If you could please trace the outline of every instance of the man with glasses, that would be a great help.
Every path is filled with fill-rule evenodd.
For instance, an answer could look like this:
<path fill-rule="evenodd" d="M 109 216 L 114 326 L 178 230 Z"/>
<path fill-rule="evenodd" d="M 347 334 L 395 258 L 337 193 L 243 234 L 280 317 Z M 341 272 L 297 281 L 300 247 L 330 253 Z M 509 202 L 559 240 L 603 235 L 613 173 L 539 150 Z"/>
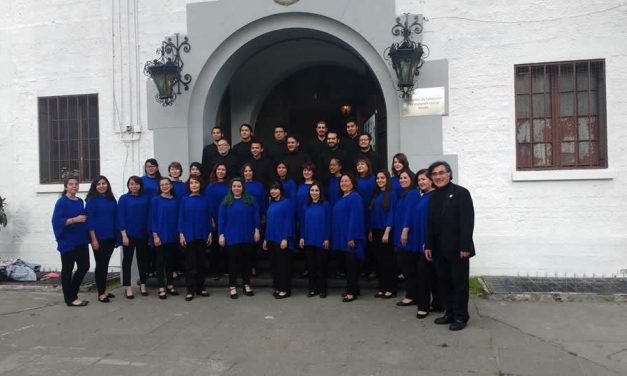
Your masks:
<path fill-rule="evenodd" d="M 218 155 L 212 162 L 212 167 L 219 163 L 225 164 L 227 168 L 227 173 L 228 177 L 235 177 L 241 175 L 237 169 L 237 159 L 230 151 L 230 145 L 228 141 L 224 138 L 217 142 Z"/>
<path fill-rule="evenodd" d="M 445 314 L 433 322 L 439 325 L 449 325 L 450 331 L 456 331 L 464 329 L 469 319 L 468 309 L 469 291 L 469 258 L 475 255 L 475 250 L 473 240 L 474 218 L 474 210 L 472 198 L 468 190 L 451 182 L 453 177 L 450 165 L 442 160 L 429 165 L 428 172 L 436 188 L 431 195 L 429 206 L 424 249 L 426 259 L 434 262 L 441 291 L 442 300 L 445 306 Z"/>

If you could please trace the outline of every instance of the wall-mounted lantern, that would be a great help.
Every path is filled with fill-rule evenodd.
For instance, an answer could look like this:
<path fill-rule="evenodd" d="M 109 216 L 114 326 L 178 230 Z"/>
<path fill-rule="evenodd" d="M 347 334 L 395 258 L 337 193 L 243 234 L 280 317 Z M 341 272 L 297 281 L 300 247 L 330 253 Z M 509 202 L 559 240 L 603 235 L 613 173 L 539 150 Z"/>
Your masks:
<path fill-rule="evenodd" d="M 420 42 L 414 42 L 411 38 L 412 34 L 421 35 L 423 28 L 417 15 L 410 16 L 410 13 L 404 13 L 404 22 L 401 22 L 401 17 L 396 17 L 396 24 L 392 29 L 392 34 L 396 36 L 402 35 L 403 39 L 401 42 L 393 43 L 384 53 L 386 59 L 390 59 L 397 78 L 397 85 L 403 99 L 411 98 L 414 88 L 414 78 L 419 75 L 419 70 L 422 66 L 424 62 L 424 58 L 428 56 L 428 47 Z M 425 55 L 425 47 L 427 50 L 427 55 Z"/>
<path fill-rule="evenodd" d="M 158 94 L 154 98 L 164 106 L 172 105 L 176 98 L 177 94 L 181 94 L 181 84 L 187 92 L 191 80 L 191 75 L 187 74 L 181 76 L 184 64 L 180 55 L 181 51 L 188 53 L 191 48 L 186 35 L 180 43 L 179 39 L 179 34 L 175 34 L 174 39 L 169 36 L 155 52 L 159 55 L 159 59 L 150 60 L 145 63 L 144 70 L 144 74 L 152 78 L 157 88 Z M 176 84 L 176 92 L 173 91 Z"/>
<path fill-rule="evenodd" d="M 340 110 L 341 114 L 345 117 L 351 114 L 352 110 L 352 106 L 347 104 L 340 106 Z"/>

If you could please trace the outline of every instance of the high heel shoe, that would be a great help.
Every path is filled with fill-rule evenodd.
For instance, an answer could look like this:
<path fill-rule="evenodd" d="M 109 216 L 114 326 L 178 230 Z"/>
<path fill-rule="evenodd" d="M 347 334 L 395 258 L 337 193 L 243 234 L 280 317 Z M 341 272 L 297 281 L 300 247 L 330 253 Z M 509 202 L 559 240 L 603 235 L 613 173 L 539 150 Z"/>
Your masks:
<path fill-rule="evenodd" d="M 357 295 L 346 294 L 342 300 L 342 302 L 346 303 L 348 302 L 352 302 L 356 300 L 357 299 Z"/>
<path fill-rule="evenodd" d="M 140 285 L 140 294 L 143 296 L 148 296 L 149 294 L 149 293 L 145 285 L 142 285 Z M 142 287 L 142 286 L 143 286 L 143 290 Z"/>
<path fill-rule="evenodd" d="M 288 292 L 281 292 L 275 296 L 275 299 L 284 299 L 290 297 L 291 294 Z"/>
<path fill-rule="evenodd" d="M 167 299 L 167 293 L 165 289 L 164 288 L 160 288 L 158 294 L 159 299 L 163 300 Z"/>
<path fill-rule="evenodd" d="M 110 300 L 106 295 L 103 297 L 99 296 L 98 299 L 99 302 L 104 303 L 109 303 L 110 301 Z"/>
<path fill-rule="evenodd" d="M 255 295 L 253 290 L 252 289 L 249 285 L 244 285 L 243 290 L 244 294 L 247 296 L 253 296 Z"/>
<path fill-rule="evenodd" d="M 236 287 L 230 287 L 229 290 L 229 295 L 231 299 L 238 299 L 239 296 L 238 295 Z"/>

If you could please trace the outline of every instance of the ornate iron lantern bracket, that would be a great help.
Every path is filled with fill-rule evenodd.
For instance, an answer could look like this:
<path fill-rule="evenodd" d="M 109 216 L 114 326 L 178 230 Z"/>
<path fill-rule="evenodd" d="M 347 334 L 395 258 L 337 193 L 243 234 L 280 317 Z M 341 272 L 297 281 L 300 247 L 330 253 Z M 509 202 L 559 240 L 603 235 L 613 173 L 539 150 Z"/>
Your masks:
<path fill-rule="evenodd" d="M 161 43 L 161 47 L 155 51 L 159 55 L 159 59 L 150 60 L 145 63 L 144 70 L 145 75 L 151 77 L 158 89 L 158 93 L 154 98 L 164 106 L 172 105 L 176 98 L 177 94 L 181 94 L 181 85 L 187 92 L 192 79 L 190 74 L 181 75 L 184 65 L 181 55 L 181 51 L 187 53 L 192 49 L 187 36 L 184 36 L 182 41 L 179 40 L 179 34 L 175 33 L 174 38 L 169 37 Z M 173 91 L 176 84 L 176 92 Z"/>
<path fill-rule="evenodd" d="M 427 46 L 419 42 L 415 42 L 411 39 L 413 34 L 417 35 L 422 33 L 423 27 L 417 15 L 412 16 L 408 13 L 404 13 L 404 21 L 399 17 L 396 18 L 396 25 L 393 26 L 392 33 L 395 36 L 403 36 L 403 41 L 394 43 L 384 51 L 384 59 L 391 60 L 392 66 L 397 78 L 397 88 L 401 92 L 400 96 L 404 99 L 410 98 L 414 89 L 414 78 L 419 75 L 419 70 L 424 63 L 424 58 L 428 57 L 429 51 Z"/>

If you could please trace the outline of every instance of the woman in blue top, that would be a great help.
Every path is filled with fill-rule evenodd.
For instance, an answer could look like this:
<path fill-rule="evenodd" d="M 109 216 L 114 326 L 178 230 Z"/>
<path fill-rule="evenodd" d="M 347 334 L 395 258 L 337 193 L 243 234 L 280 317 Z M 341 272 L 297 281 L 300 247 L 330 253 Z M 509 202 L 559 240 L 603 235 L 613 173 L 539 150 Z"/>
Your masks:
<path fill-rule="evenodd" d="M 341 251 L 345 254 L 346 272 L 347 283 L 346 292 L 342 301 L 345 302 L 351 302 L 355 300 L 360 293 L 359 284 L 359 273 L 360 265 L 364 258 L 365 235 L 363 205 L 361 198 L 357 192 L 357 184 L 355 179 L 350 173 L 344 173 L 340 178 L 339 185 L 342 196 L 338 200 L 333 207 L 332 216 L 332 249 Z"/>
<path fill-rule="evenodd" d="M 273 271 L 273 285 L 274 289 L 273 296 L 277 299 L 288 298 L 291 294 L 291 275 L 292 253 L 294 249 L 294 210 L 291 201 L 285 197 L 282 185 L 278 182 L 272 182 L 269 187 L 269 191 L 270 203 L 267 214 L 267 223 L 263 248 L 270 251 Z"/>
<path fill-rule="evenodd" d="M 377 274 L 379 285 L 379 290 L 375 295 L 376 298 L 380 298 L 389 299 L 397 296 L 397 269 L 391 232 L 393 224 L 396 195 L 391 189 L 390 174 L 385 170 L 380 170 L 376 175 L 376 191 L 374 192 L 369 205 L 370 216 L 369 239 L 372 243 L 377 267 Z"/>
<path fill-rule="evenodd" d="M 312 297 L 318 294 L 320 298 L 326 298 L 327 294 L 327 266 L 331 235 L 331 206 L 325 199 L 320 184 L 314 181 L 309 188 L 308 200 L 305 206 L 303 218 L 301 225 L 300 239 L 299 246 L 305 250 L 309 270 L 308 297 Z"/>
<path fill-rule="evenodd" d="M 315 165 L 311 162 L 305 162 L 302 167 L 302 171 L 303 183 L 299 185 L 297 190 L 296 197 L 296 205 L 297 217 L 299 224 L 302 223 L 305 207 L 307 204 L 309 196 L 309 190 L 312 185 L 315 181 L 316 177 L 316 169 Z"/>
<path fill-rule="evenodd" d="M 237 275 L 241 273 L 244 286 L 243 292 L 248 296 L 253 296 L 254 293 L 250 285 L 250 270 L 249 259 L 250 249 L 260 238 L 260 226 L 259 208 L 254 198 L 246 193 L 243 182 L 241 178 L 233 178 L 230 184 L 230 190 L 219 207 L 218 224 L 219 244 L 227 249 L 229 261 L 229 294 L 232 299 L 238 299 L 236 284 Z"/>
<path fill-rule="evenodd" d="M 83 200 L 76 196 L 79 188 L 79 182 L 77 177 L 69 177 L 64 180 L 64 190 L 61 197 L 56 202 L 51 220 L 54 234 L 57 242 L 57 249 L 60 253 L 62 266 L 61 273 L 61 282 L 66 305 L 72 307 L 80 307 L 88 305 L 88 301 L 79 299 L 77 294 L 84 277 L 90 267 L 88 247 L 89 241 L 88 231 L 86 222 L 87 218 Z M 77 270 L 72 274 L 75 263 Z"/>
<path fill-rule="evenodd" d="M 430 311 L 442 311 L 442 303 L 440 299 L 439 289 L 434 264 L 425 258 L 424 249 L 426 227 L 428 215 L 428 210 L 431 193 L 434 190 L 433 183 L 429 176 L 427 169 L 420 169 L 417 174 L 417 183 L 420 190 L 421 197 L 414 209 L 410 211 L 410 221 L 411 227 L 409 241 L 417 250 L 417 288 L 416 292 L 417 308 L 417 318 L 422 319 L 426 318 Z"/>
<path fill-rule="evenodd" d="M 368 209 L 370 200 L 373 194 L 375 186 L 375 178 L 373 175 L 370 159 L 364 157 L 360 157 L 355 159 L 358 178 L 357 184 L 358 186 L 358 191 L 362 199 L 365 219 L 365 229 L 369 229 L 370 214 Z M 368 240 L 365 249 L 366 258 L 365 258 L 363 266 L 363 275 L 367 276 L 372 279 L 376 277 L 376 271 L 374 263 L 374 257 L 370 240 Z"/>
<path fill-rule="evenodd" d="M 178 240 L 178 204 L 172 193 L 172 184 L 169 178 L 163 177 L 159 180 L 160 195 L 153 198 L 151 202 L 150 213 L 150 228 L 152 232 L 152 238 L 156 255 L 156 271 L 159 290 L 158 295 L 160 299 L 167 299 L 166 291 L 172 295 L 179 295 L 173 285 L 173 268 L 175 264 Z M 164 283 L 164 270 L 165 273 L 167 284 Z"/>
<path fill-rule="evenodd" d="M 400 185 L 399 178 L 401 172 L 406 171 L 410 171 L 409 164 L 407 156 L 403 153 L 398 153 L 393 156 L 393 160 L 391 168 L 391 182 L 392 190 L 396 193 L 397 197 L 402 193 L 403 189 Z"/>
<path fill-rule="evenodd" d="M 259 207 L 262 226 L 262 228 L 265 222 L 266 213 L 268 206 L 268 198 L 264 184 L 256 180 L 254 169 L 250 163 L 244 163 L 240 171 L 244 181 L 246 192 L 252 196 L 256 200 Z M 250 257 L 251 275 L 256 277 L 257 251 L 261 245 L 260 243 L 256 243 L 251 249 Z"/>
<path fill-rule="evenodd" d="M 121 234 L 123 249 L 122 272 L 122 283 L 125 288 L 126 297 L 130 299 L 134 298 L 133 291 L 131 285 L 131 268 L 135 249 L 137 253 L 137 264 L 140 282 L 140 292 L 142 296 L 148 296 L 148 291 L 146 285 L 146 269 L 149 257 L 148 248 L 148 215 L 150 203 L 150 199 L 146 195 L 142 195 L 142 179 L 137 176 L 131 176 L 127 181 L 128 192 L 120 197 L 118 204 L 118 226 Z"/>
<path fill-rule="evenodd" d="M 226 179 L 228 173 L 226 163 L 216 163 L 209 177 L 209 183 L 203 192 L 209 203 L 212 217 L 211 221 L 213 241 L 211 247 L 209 267 L 211 271 L 218 275 L 228 272 L 228 263 L 226 253 L 222 252 L 222 248 L 217 241 L 217 230 L 219 207 L 228 193 L 229 189 L 228 183 Z"/>
<path fill-rule="evenodd" d="M 174 161 L 168 165 L 168 173 L 173 186 L 173 194 L 179 205 L 182 198 L 188 195 L 187 185 L 182 179 L 183 168 L 180 162 Z M 173 275 L 174 280 L 178 279 L 185 267 L 185 254 L 181 247 L 176 255 Z"/>
<path fill-rule="evenodd" d="M 408 232 L 409 214 L 420 197 L 418 192 L 414 185 L 414 179 L 413 174 L 407 170 L 399 173 L 399 181 L 402 191 L 397 200 L 394 215 L 393 233 L 395 249 L 398 257 L 399 267 L 403 273 L 405 285 L 405 296 L 401 301 L 397 302 L 397 306 L 407 306 L 415 304 L 416 277 L 417 269 L 416 251 L 408 246 Z"/>
<path fill-rule="evenodd" d="M 118 232 L 117 219 L 117 203 L 108 180 L 105 176 L 97 176 L 92 182 L 86 198 L 86 208 L 88 219 L 87 223 L 92 247 L 96 264 L 95 269 L 95 280 L 98 292 L 98 301 L 108 304 L 114 295 L 106 291 L 106 286 L 109 262 L 113 252 L 117 245 Z"/>
<path fill-rule="evenodd" d="M 142 178 L 143 184 L 142 194 L 144 194 L 152 198 L 153 197 L 159 194 L 159 181 L 161 178 L 161 174 L 159 170 L 159 165 L 156 159 L 150 158 L 145 161 L 145 174 Z"/>
<path fill-rule="evenodd" d="M 297 186 L 294 180 L 289 178 L 289 173 L 287 163 L 281 160 L 276 166 L 276 174 L 279 181 L 282 184 L 285 195 L 285 197 L 291 199 L 296 196 Z"/>
<path fill-rule="evenodd" d="M 201 296 L 209 296 L 208 291 L 204 288 L 205 276 L 205 250 L 210 245 L 212 240 L 211 229 L 211 216 L 209 203 L 206 198 L 201 194 L 202 190 L 202 182 L 200 178 L 195 176 L 190 176 L 187 182 L 187 190 L 191 193 L 187 196 L 182 198 L 179 205 L 178 225 L 179 239 L 180 246 L 184 249 L 185 261 L 187 292 L 185 298 L 186 301 L 191 301 L 196 293 Z"/>

